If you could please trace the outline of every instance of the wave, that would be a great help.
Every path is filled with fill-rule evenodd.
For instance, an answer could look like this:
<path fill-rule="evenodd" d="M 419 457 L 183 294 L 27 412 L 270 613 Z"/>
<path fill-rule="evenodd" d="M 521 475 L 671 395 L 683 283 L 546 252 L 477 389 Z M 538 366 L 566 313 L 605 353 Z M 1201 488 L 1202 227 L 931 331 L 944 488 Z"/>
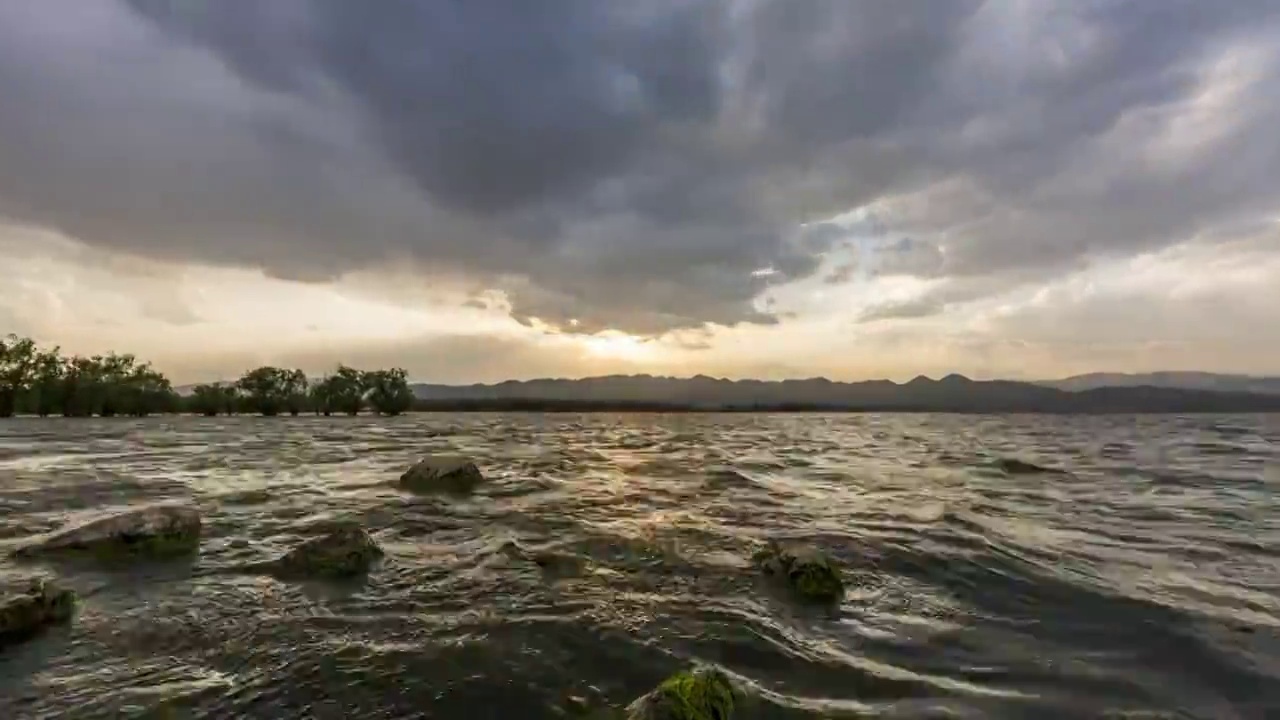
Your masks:
<path fill-rule="evenodd" d="M 85 598 L 74 623 L 0 653 L 0 717 L 90 718 L 166 712 L 182 717 L 553 717 L 628 701 L 690 661 L 719 663 L 753 690 L 760 718 L 902 717 L 1063 718 L 1116 716 L 1263 717 L 1280 707 L 1280 524 L 1262 469 L 1277 460 L 1277 426 L 1268 417 L 1124 420 L 925 416 L 574 416 L 547 422 L 532 415 L 364 419 L 335 428 L 319 422 L 204 421 L 99 423 L 80 441 L 96 453 L 72 454 L 74 423 L 60 435 L 32 420 L 0 425 L 0 447 L 25 449 L 0 466 L 1 545 L 6 547 L 97 509 L 179 498 L 197 503 L 205 516 L 205 538 L 194 566 L 114 569 L 42 565 Z M 229 571 L 271 558 L 333 524 L 355 520 L 370 528 L 387 555 L 362 583 L 300 583 Z M 764 586 L 750 565 L 751 552 L 767 538 L 799 539 L 824 547 L 846 570 L 848 591 L 837 608 L 804 608 Z M 392 481 L 425 450 L 471 453 L 491 478 L 473 497 L 449 498 L 404 495 Z M 1204 439 L 1225 424 L 1249 430 L 1231 440 L 1248 452 L 1216 453 Z M 20 457 L 57 453 L 57 463 L 23 465 Z M 30 569 L 0 564 L 0 576 Z"/>

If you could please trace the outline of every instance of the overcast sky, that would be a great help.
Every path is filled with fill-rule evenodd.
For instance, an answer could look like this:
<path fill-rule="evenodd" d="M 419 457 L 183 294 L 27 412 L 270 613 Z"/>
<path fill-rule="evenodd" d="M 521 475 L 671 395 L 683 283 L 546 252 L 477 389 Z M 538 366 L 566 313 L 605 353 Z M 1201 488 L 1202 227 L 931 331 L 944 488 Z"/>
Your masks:
<path fill-rule="evenodd" d="M 1181 369 L 1280 374 L 1280 0 L 1002 0 L 445 1 L 255 0 L 0 0 L 0 333 L 10 330 L 77 353 L 127 350 L 153 360 L 178 383 L 232 377 L 253 364 L 404 366 L 415 379 L 452 382 L 627 372 L 853 379 L 961 372 L 976 377 L 1052 377 L 1082 372 Z"/>

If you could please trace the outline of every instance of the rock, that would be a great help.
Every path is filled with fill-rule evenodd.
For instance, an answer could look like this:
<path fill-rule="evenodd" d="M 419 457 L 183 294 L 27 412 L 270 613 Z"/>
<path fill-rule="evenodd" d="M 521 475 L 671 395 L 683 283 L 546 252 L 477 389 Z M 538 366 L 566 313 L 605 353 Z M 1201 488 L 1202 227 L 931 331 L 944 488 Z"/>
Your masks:
<path fill-rule="evenodd" d="M 703 666 L 676 674 L 664 681 L 652 691 L 638 698 L 625 708 L 625 720 L 731 720 L 736 709 L 743 699 L 743 695 L 724 671 L 708 666 Z"/>
<path fill-rule="evenodd" d="M 587 564 L 584 558 L 571 553 L 559 552 L 551 550 L 537 550 L 525 548 L 515 541 L 507 540 L 498 549 L 498 553 L 512 560 L 531 562 L 541 569 L 543 573 L 550 577 L 561 578 L 577 577 L 584 573 Z"/>
<path fill-rule="evenodd" d="M 267 502 L 271 499 L 271 495 L 269 491 L 265 489 L 252 489 L 226 493 L 215 497 L 216 500 L 223 504 L 232 505 L 246 505 L 261 504 Z"/>
<path fill-rule="evenodd" d="M 0 597 L 0 647 L 22 639 L 48 626 L 68 621 L 74 611 L 77 596 L 70 590 L 61 588 L 41 578 L 35 578 L 28 581 L 23 589 L 14 594 Z"/>
<path fill-rule="evenodd" d="M 323 535 L 309 539 L 289 552 L 273 564 L 276 572 L 285 576 L 335 578 L 356 576 L 367 571 L 375 561 L 383 556 L 383 551 L 364 528 L 354 525 L 344 525 L 332 529 Z"/>
<path fill-rule="evenodd" d="M 461 456 L 431 456 L 422 459 L 400 476 L 399 483 L 401 487 L 416 492 L 433 492 L 468 493 L 485 480 L 477 465 Z"/>
<path fill-rule="evenodd" d="M 1063 470 L 1045 467 L 1015 458 L 1000 458 L 995 463 L 996 467 L 1005 473 L 1011 475 L 1038 474 L 1053 474 L 1055 475 L 1066 474 Z"/>
<path fill-rule="evenodd" d="M 826 554 L 817 548 L 797 545 L 783 545 L 770 540 L 766 547 L 755 554 L 753 559 L 764 574 L 784 580 L 797 594 L 806 599 L 821 602 L 836 602 L 844 596 L 844 585 L 840 570 Z"/>
<path fill-rule="evenodd" d="M 37 542 L 19 549 L 13 554 L 18 557 L 29 557 L 50 554 L 85 554 L 100 558 L 133 557 L 163 558 L 189 554 L 198 549 L 201 530 L 201 518 L 198 510 L 191 506 L 176 504 L 161 504 L 126 511 L 54 532 Z"/>

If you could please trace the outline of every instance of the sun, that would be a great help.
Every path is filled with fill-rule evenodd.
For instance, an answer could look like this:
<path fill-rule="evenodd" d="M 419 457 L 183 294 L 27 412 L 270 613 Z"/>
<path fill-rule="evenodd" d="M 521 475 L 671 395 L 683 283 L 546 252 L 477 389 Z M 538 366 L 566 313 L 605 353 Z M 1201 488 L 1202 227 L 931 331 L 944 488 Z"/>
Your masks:
<path fill-rule="evenodd" d="M 581 339 L 588 353 L 596 357 L 626 360 L 642 360 L 652 357 L 656 348 L 653 340 L 634 336 L 615 330 L 607 330 Z"/>

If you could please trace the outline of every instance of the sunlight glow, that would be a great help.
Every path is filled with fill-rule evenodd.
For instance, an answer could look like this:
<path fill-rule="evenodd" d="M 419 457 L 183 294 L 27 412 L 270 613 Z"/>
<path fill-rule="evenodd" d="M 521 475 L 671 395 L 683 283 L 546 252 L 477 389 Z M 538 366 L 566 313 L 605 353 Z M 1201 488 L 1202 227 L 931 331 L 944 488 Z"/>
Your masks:
<path fill-rule="evenodd" d="M 657 350 L 655 342 L 613 330 L 606 330 L 580 340 L 589 354 L 598 357 L 625 360 L 641 360 L 654 358 Z"/>

